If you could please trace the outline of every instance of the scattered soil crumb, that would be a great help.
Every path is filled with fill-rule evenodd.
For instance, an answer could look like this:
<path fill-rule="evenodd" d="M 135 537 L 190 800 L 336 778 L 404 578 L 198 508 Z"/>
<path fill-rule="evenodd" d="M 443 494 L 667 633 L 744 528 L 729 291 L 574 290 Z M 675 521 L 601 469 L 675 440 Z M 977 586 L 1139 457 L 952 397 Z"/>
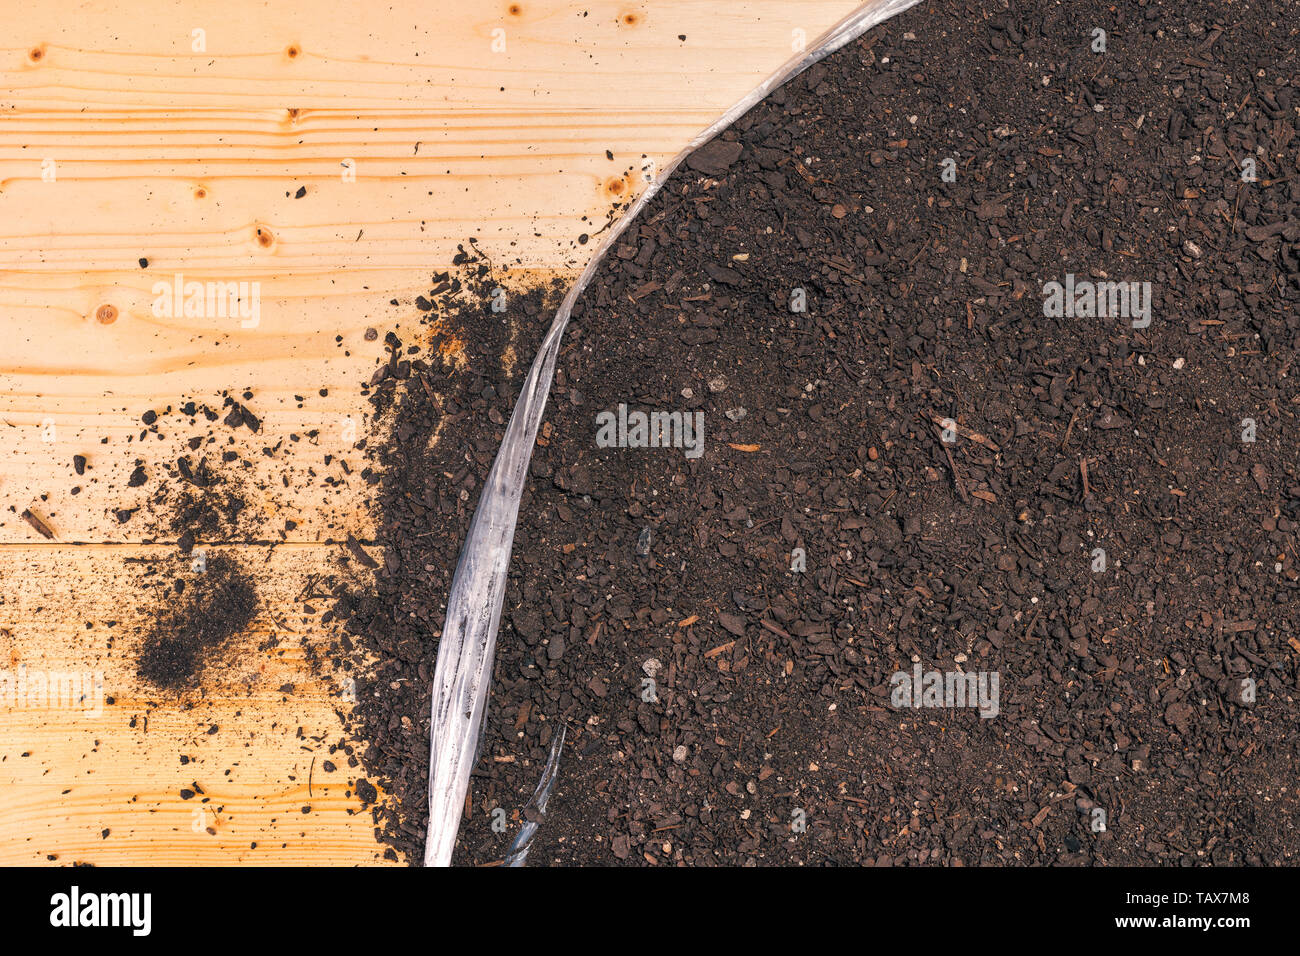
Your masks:
<path fill-rule="evenodd" d="M 139 653 L 137 673 L 145 681 L 159 688 L 177 690 L 195 684 L 204 663 L 233 637 L 245 631 L 255 617 L 258 600 L 252 579 L 241 570 L 233 558 L 225 554 L 213 554 L 205 558 L 206 570 L 173 582 L 174 586 L 159 596 L 161 607 L 150 630 L 145 637 Z"/>

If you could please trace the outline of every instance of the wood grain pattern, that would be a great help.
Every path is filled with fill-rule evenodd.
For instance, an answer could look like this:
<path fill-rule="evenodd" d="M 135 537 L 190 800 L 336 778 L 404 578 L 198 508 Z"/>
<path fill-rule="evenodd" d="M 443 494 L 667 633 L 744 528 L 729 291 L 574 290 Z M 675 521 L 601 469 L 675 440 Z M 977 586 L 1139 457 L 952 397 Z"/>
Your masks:
<path fill-rule="evenodd" d="M 181 574 L 185 562 L 171 546 L 52 546 L 0 549 L 5 598 L 0 610 L 0 665 L 11 679 L 0 731 L 0 766 L 7 792 L 0 814 L 6 862 L 191 863 L 370 861 L 381 853 L 351 788 L 358 770 L 348 766 L 337 710 L 347 705 L 346 675 L 316 675 L 305 665 L 308 651 L 328 638 L 290 599 L 328 558 L 318 546 L 245 549 L 244 560 L 258 561 L 262 609 L 228 665 L 207 671 L 203 689 L 178 697 L 142 688 L 134 673 L 133 636 L 143 631 L 155 603 L 130 600 L 147 573 Z M 41 681 L 76 674 L 88 695 L 40 691 Z"/>
<path fill-rule="evenodd" d="M 578 237 L 598 233 L 641 189 L 646 160 L 659 166 L 795 52 L 855 9 L 851 0 L 664 0 L 653 2 L 392 3 L 378 10 L 334 0 L 313 3 L 139 4 L 57 2 L 25 6 L 0 37 L 0 582 L 0 676 L 102 671 L 103 709 L 0 702 L 0 863 L 376 863 L 383 856 L 352 788 L 357 772 L 343 755 L 340 686 L 305 666 L 307 649 L 324 646 L 330 634 L 291 600 L 311 574 L 362 575 L 334 541 L 373 533 L 355 442 L 375 428 L 360 390 L 383 350 L 362 332 L 414 326 L 414 300 L 471 236 L 496 264 L 523 278 L 573 276 L 597 246 Z M 141 688 L 131 658 L 151 609 L 134 600 L 140 574 L 182 567 L 181 557 L 150 516 L 153 482 L 127 487 L 137 461 L 157 476 L 195 432 L 173 415 L 161 419 L 162 437 L 140 438 L 142 412 L 252 390 L 263 431 L 236 435 L 249 487 L 270 487 L 249 503 L 263 515 L 298 523 L 276 548 L 240 539 L 217 543 L 258 564 L 262 606 L 234 667 L 180 701 Z M 259 321 L 156 316 L 154 283 L 181 273 L 188 281 L 260 283 Z M 55 531 L 47 541 L 20 515 L 30 508 Z M 89 459 L 86 475 L 73 473 L 74 454 Z M 140 508 L 125 524 L 114 516 L 119 508 Z"/>

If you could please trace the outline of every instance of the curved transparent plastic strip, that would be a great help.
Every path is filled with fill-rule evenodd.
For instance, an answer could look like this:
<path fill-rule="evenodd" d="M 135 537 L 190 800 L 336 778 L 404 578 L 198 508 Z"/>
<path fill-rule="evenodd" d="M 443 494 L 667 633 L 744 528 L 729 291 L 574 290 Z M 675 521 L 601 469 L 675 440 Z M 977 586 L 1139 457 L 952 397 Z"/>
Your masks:
<path fill-rule="evenodd" d="M 428 827 L 424 863 L 428 866 L 448 866 L 451 858 L 467 792 L 487 700 L 508 566 L 521 498 L 531 454 L 547 400 L 562 337 L 574 304 L 604 257 L 690 152 L 712 139 L 779 86 L 881 22 L 913 6 L 919 0 L 872 0 L 836 25 L 814 44 L 813 49 L 787 63 L 688 144 L 647 188 L 611 230 L 564 299 L 530 369 L 472 519 L 451 586 L 433 683 Z"/>
<path fill-rule="evenodd" d="M 526 818 L 506 855 L 503 863 L 504 867 L 520 867 L 524 866 L 534 837 L 547 812 L 550 796 L 558 775 L 559 760 L 567 729 L 562 723 L 560 732 L 553 742 L 541 779 L 532 797 L 524 809 L 526 815 L 530 810 L 541 819 L 536 822 Z"/>

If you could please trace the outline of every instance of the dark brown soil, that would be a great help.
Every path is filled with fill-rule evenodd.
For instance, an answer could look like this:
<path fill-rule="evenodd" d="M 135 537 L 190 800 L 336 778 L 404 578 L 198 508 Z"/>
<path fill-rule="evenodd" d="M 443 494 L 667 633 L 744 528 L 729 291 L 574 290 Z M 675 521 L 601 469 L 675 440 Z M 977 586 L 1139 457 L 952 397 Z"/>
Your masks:
<path fill-rule="evenodd" d="M 1300 336 L 1300 190 L 1296 4 L 1014 4 L 1008 10 L 969 3 L 926 3 L 876 29 L 768 98 L 669 183 L 601 268 L 571 324 L 522 505 L 483 748 L 456 854 L 463 864 L 500 860 L 541 771 L 557 720 L 570 729 L 559 780 L 530 864 L 1228 865 L 1295 862 L 1298 592 L 1295 350 Z M 429 686 L 447 590 L 465 529 L 550 304 L 534 293 L 520 312 L 463 311 L 468 370 L 394 357 L 375 385 L 394 432 L 375 454 L 384 556 L 377 594 L 345 598 L 338 611 L 379 668 L 357 704 L 367 770 L 391 799 L 376 809 L 377 835 L 414 862 L 424 839 Z M 900 710 L 891 699 L 891 675 L 914 667 L 999 674 L 1000 711 L 987 720 L 971 709 Z M 598 448 L 596 415 L 618 408 L 703 413 L 707 437 L 702 458 L 674 449 Z M 1151 283 L 1152 320 L 1044 315 L 1044 285 L 1067 277 Z M 520 369 L 499 366 L 506 317 L 521 325 Z M 497 806 L 513 820 L 505 833 L 491 827 Z M 1107 31 L 1106 53 L 1092 51 L 1094 27 Z"/>
<path fill-rule="evenodd" d="M 261 421 L 227 392 L 224 396 L 225 420 L 213 407 L 191 400 L 142 413 L 139 440 L 165 437 L 173 428 L 195 433 L 184 442 L 188 451 L 153 475 L 137 466 L 130 482 L 139 486 L 153 480 L 155 487 L 146 506 L 151 532 L 175 540 L 185 572 L 173 577 L 165 570 L 179 567 L 171 557 L 144 561 L 149 567 L 144 580 L 144 617 L 151 622 L 138 647 L 137 675 L 152 688 L 177 692 L 201 684 L 205 666 L 226 653 L 255 617 L 258 603 L 255 579 L 240 566 L 233 551 L 214 553 L 206 546 L 241 539 L 251 542 L 268 534 L 260 514 L 246 514 L 250 496 L 269 497 L 269 488 L 252 491 L 242 472 L 248 468 L 229 434 L 242 426 L 256 433 Z M 137 509 L 118 511 L 120 523 L 131 521 Z M 244 402 L 252 398 L 252 392 L 243 392 Z"/>
<path fill-rule="evenodd" d="M 197 683 L 203 667 L 209 656 L 220 651 L 229 640 L 245 631 L 256 616 L 258 601 L 254 583 L 230 555 L 218 552 L 204 555 L 204 571 L 175 577 L 154 596 L 159 606 L 151 616 L 154 624 L 143 640 L 138 653 L 137 674 L 149 684 L 163 690 L 180 690 Z"/>
<path fill-rule="evenodd" d="M 376 488 L 372 497 L 379 514 L 378 538 L 385 546 L 373 591 L 359 594 L 339 585 L 334 608 L 322 620 L 344 620 L 347 634 L 335 652 L 334 663 L 348 674 L 360 673 L 349 731 L 366 744 L 365 767 L 393 799 L 375 805 L 376 834 L 390 844 L 389 855 L 422 859 L 423 830 L 408 809 L 426 800 L 430 690 L 438 631 L 462 534 L 536 344 L 558 303 L 560 288 L 513 290 L 505 296 L 505 312 L 491 311 L 497 282 L 489 263 L 471 247 L 458 256 L 457 274 L 435 275 L 430 293 L 417 299 L 416 306 L 425 316 L 417 341 L 402 342 L 391 332 L 385 337 L 390 359 L 373 375 L 371 400 L 388 433 L 371 454 L 372 464 L 361 475 Z"/>

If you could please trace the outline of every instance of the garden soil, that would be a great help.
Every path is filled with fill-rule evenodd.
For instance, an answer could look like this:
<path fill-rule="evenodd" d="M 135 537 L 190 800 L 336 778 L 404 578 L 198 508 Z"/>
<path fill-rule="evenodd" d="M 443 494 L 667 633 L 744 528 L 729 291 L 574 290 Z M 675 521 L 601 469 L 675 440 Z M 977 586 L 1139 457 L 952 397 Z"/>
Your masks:
<path fill-rule="evenodd" d="M 922 3 L 850 44 L 770 96 L 681 166 L 607 258 L 574 309 L 520 512 L 481 752 L 461 825 L 456 862 L 487 865 L 502 859 L 561 723 L 569 730 L 556 786 L 529 865 L 1222 865 L 1295 863 L 1300 848 L 1294 736 L 1300 639 L 1297 339 L 1300 334 L 1300 70 L 1296 3 Z M 496 313 L 492 290 L 504 282 L 472 244 L 416 308 L 429 317 L 422 341 L 388 339 L 389 357 L 367 387 L 391 434 L 369 449 L 382 557 L 373 591 L 337 591 L 341 666 L 363 653 L 375 662 L 353 712 L 379 837 L 395 858 L 419 861 L 425 836 L 430 684 L 449 584 L 475 503 L 534 350 L 562 289 L 513 290 Z M 600 447 L 597 415 L 627 411 L 703 414 L 704 449 Z M 898 687 L 917 672 L 966 672 L 999 689 L 993 707 L 899 706 Z M 1132 282 L 1133 315 L 1086 307 L 1083 282 Z M 1051 283 L 1075 287 L 1074 309 L 1053 309 Z M 640 156 L 613 156 L 614 168 L 640 169 Z"/>

